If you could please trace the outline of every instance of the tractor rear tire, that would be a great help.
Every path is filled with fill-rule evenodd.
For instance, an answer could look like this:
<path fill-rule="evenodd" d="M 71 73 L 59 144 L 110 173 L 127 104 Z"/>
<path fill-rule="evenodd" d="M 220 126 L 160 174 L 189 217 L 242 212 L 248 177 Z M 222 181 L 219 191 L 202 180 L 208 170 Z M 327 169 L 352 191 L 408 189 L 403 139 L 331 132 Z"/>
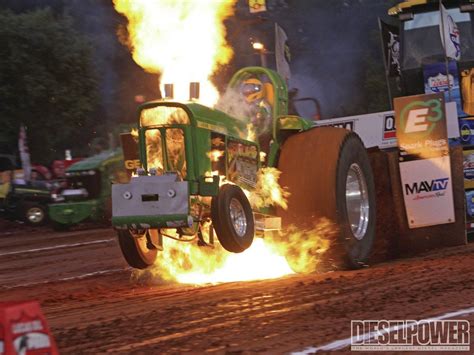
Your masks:
<path fill-rule="evenodd" d="M 145 269 L 154 264 L 157 257 L 158 250 L 152 243 L 150 238 L 157 237 L 158 230 L 147 230 L 139 234 L 132 233 L 130 230 L 118 230 L 118 237 L 120 248 L 125 259 L 131 267 L 139 269 Z"/>
<path fill-rule="evenodd" d="M 212 198 L 211 205 L 211 212 L 212 222 L 219 241 L 223 248 L 230 252 L 239 253 L 244 251 L 252 244 L 255 232 L 253 212 L 248 200 L 241 188 L 235 185 L 225 184 L 219 190 L 218 195 Z"/>
<path fill-rule="evenodd" d="M 287 188 L 290 193 L 287 210 L 278 207 L 277 213 L 281 217 L 284 226 L 292 225 L 302 229 L 313 229 L 315 222 L 325 217 L 337 227 L 337 232 L 331 237 L 329 249 L 322 256 L 317 268 L 324 270 L 335 269 L 359 268 L 365 265 L 370 254 L 375 234 L 375 190 L 372 170 L 367 152 L 360 138 L 354 133 L 341 128 L 321 127 L 289 137 L 282 147 L 278 167 L 281 172 L 280 185 Z"/>

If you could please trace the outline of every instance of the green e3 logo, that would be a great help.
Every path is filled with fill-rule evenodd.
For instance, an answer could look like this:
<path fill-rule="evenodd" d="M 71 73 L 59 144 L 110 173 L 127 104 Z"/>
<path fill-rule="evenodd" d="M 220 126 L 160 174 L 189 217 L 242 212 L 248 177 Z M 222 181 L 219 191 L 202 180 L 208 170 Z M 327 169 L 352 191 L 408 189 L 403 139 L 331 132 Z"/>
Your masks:
<path fill-rule="evenodd" d="M 441 103 L 441 101 L 437 99 L 426 101 L 416 101 L 412 102 L 403 109 L 401 113 L 401 126 L 404 127 L 404 133 L 424 133 L 423 136 L 428 135 L 435 129 L 437 122 L 443 118 L 443 113 Z"/>

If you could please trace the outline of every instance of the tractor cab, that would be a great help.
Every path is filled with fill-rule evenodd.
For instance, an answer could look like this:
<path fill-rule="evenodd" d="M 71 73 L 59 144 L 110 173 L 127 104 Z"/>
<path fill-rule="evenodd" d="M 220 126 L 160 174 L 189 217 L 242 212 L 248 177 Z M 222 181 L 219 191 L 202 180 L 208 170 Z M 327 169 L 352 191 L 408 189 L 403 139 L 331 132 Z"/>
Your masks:
<path fill-rule="evenodd" d="M 292 134 L 306 130 L 312 126 L 311 119 L 305 119 L 296 115 L 295 111 L 289 112 L 288 90 L 285 81 L 273 70 L 262 67 L 246 67 L 235 73 L 229 84 L 230 91 L 232 92 L 231 101 L 234 106 L 229 109 L 222 109 L 227 113 L 235 117 L 244 116 L 247 124 L 251 129 L 250 136 L 259 143 L 260 148 L 266 157 L 264 163 L 269 166 L 274 166 L 277 160 L 278 152 L 284 140 Z M 223 101 L 228 100 L 224 94 Z M 319 113 L 319 103 L 317 103 L 317 110 Z M 234 96 L 238 97 L 238 105 Z M 300 100 L 314 100 L 305 98 Z"/>

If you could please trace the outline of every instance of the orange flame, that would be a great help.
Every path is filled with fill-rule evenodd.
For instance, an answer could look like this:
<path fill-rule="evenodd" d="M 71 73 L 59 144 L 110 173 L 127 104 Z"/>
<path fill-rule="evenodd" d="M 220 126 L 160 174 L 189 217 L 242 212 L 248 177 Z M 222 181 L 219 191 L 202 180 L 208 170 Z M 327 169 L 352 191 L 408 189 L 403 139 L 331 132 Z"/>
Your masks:
<path fill-rule="evenodd" d="M 152 268 L 145 270 L 134 270 L 132 275 L 135 279 L 144 280 L 151 278 L 190 284 L 213 284 L 225 282 L 245 281 L 276 278 L 300 272 L 313 272 L 319 269 L 320 256 L 328 250 L 330 245 L 330 239 L 334 237 L 337 228 L 327 220 L 320 220 L 311 230 L 301 231 L 291 225 L 285 232 L 277 232 L 267 235 L 263 238 L 255 238 L 251 247 L 243 253 L 235 254 L 227 252 L 217 243 L 214 248 L 206 247 L 197 247 L 193 243 L 175 242 L 164 239 L 164 249 L 159 255 L 158 259 Z"/>
<path fill-rule="evenodd" d="M 129 36 L 127 43 L 132 50 L 134 61 L 150 73 L 161 73 L 161 84 L 174 83 L 175 100 L 189 100 L 189 82 L 201 82 L 201 103 L 212 107 L 217 101 L 219 93 L 209 79 L 219 66 L 227 64 L 233 55 L 232 49 L 227 45 L 225 38 L 226 32 L 223 21 L 233 15 L 235 0 L 177 1 L 171 0 L 113 0 L 116 10 L 127 17 L 128 21 L 127 27 Z"/>
<path fill-rule="evenodd" d="M 208 152 L 208 155 L 212 162 L 218 162 L 220 158 L 224 155 L 224 151 L 215 149 L 216 150 L 210 150 L 212 151 Z"/>

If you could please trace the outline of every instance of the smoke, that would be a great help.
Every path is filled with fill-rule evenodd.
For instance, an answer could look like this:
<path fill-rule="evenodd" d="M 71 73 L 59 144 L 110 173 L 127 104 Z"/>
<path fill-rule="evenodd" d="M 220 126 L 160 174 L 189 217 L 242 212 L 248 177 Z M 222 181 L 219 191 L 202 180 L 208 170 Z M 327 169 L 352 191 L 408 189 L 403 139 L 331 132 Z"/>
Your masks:
<path fill-rule="evenodd" d="M 251 108 L 246 102 L 243 96 L 240 91 L 236 88 L 228 87 L 224 93 L 220 97 L 215 107 L 217 109 L 225 113 L 246 123 L 250 122 L 251 112 Z"/>

